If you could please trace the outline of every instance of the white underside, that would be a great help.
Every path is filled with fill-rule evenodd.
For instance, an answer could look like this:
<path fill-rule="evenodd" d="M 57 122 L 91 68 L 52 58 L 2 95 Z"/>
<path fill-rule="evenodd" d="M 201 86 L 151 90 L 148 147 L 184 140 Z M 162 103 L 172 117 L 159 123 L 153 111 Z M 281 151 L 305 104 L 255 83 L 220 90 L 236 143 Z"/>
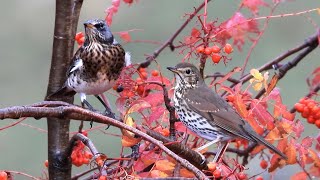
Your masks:
<path fill-rule="evenodd" d="M 116 81 L 110 81 L 112 82 L 106 81 L 99 83 L 90 83 L 82 82 L 82 83 L 77 85 L 74 89 L 77 93 L 85 93 L 87 95 L 96 95 L 101 94 L 108 90 L 112 88 L 115 82 Z"/>

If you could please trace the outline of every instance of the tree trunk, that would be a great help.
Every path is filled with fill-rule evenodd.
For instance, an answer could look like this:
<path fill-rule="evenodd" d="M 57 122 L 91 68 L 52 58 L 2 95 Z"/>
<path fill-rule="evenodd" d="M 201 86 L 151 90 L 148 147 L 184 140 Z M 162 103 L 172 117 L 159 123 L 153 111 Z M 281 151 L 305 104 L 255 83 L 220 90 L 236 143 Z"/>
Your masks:
<path fill-rule="evenodd" d="M 82 2 L 82 0 L 56 0 L 55 22 L 53 44 L 51 66 L 47 91 L 47 96 L 59 89 L 64 83 L 66 79 L 66 72 L 69 66 L 73 54 L 74 44 L 74 38 Z M 48 126 L 48 147 L 49 175 L 49 179 L 62 180 L 66 180 L 71 179 L 71 163 L 70 159 L 66 153 L 66 149 L 69 143 L 69 126 L 70 120 L 66 119 L 48 118 L 47 122 Z M 73 101 L 73 96 L 68 98 L 60 99 L 71 104 Z"/>

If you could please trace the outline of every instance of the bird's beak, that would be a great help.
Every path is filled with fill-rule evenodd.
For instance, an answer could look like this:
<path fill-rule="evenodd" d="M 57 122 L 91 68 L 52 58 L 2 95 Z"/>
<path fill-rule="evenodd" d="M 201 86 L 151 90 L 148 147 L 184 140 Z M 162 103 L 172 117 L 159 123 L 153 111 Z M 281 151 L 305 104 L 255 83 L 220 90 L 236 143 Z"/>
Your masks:
<path fill-rule="evenodd" d="M 174 73 L 178 73 L 178 71 L 176 67 L 168 67 L 166 68 Z"/>
<path fill-rule="evenodd" d="M 84 26 L 87 28 L 93 29 L 94 27 L 95 26 L 90 23 L 84 23 Z"/>

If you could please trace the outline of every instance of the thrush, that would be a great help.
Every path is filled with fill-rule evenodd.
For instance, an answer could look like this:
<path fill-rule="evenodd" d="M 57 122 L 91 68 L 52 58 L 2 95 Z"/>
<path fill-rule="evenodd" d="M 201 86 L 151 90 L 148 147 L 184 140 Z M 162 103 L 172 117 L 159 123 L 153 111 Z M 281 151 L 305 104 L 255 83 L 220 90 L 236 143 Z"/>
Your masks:
<path fill-rule="evenodd" d="M 253 142 L 261 144 L 265 146 L 285 159 L 287 159 L 286 155 L 285 155 L 274 146 L 268 142 L 262 137 L 256 133 L 253 129 L 231 106 L 221 97 L 210 89 L 205 83 L 198 69 L 193 65 L 189 63 L 180 63 L 173 67 L 166 68 L 174 73 L 176 82 L 174 89 L 174 106 L 180 120 L 188 128 L 200 137 L 210 141 L 209 143 L 199 148 L 198 151 L 199 151 L 217 142 L 224 144 L 224 147 L 220 147 L 217 154 L 221 155 L 226 147 L 229 141 L 237 138 L 241 138 Z M 218 156 L 213 160 L 217 161 Z"/>
<path fill-rule="evenodd" d="M 110 108 L 102 100 L 99 95 L 110 89 L 118 78 L 123 68 L 126 64 L 126 60 L 130 59 L 129 56 L 118 42 L 115 40 L 113 35 L 104 20 L 95 19 L 93 20 L 89 20 L 84 23 L 85 31 L 85 40 L 83 45 L 77 50 L 72 59 L 72 62 L 67 72 L 67 78 L 62 88 L 47 97 L 50 99 L 63 96 L 73 96 L 78 92 L 80 95 L 81 103 L 87 105 L 90 109 L 94 109 L 86 100 L 86 95 L 95 95 L 105 107 L 107 111 L 111 112 Z"/>

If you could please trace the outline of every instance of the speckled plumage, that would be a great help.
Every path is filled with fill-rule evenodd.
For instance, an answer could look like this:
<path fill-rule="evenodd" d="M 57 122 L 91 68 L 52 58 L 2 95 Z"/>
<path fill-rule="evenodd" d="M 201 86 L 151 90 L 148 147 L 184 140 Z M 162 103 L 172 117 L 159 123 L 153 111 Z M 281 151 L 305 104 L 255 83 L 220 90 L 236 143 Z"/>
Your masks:
<path fill-rule="evenodd" d="M 177 113 L 181 121 L 192 131 L 201 137 L 213 142 L 224 142 L 236 138 L 241 138 L 262 144 L 281 156 L 281 157 L 286 158 L 286 156 L 275 147 L 264 139 L 264 138 L 258 135 L 246 121 L 242 119 L 240 115 L 222 98 L 211 90 L 205 83 L 200 74 L 199 70 L 193 65 L 189 63 L 180 63 L 173 67 L 168 67 L 169 70 L 175 73 L 176 84 L 174 94 L 174 105 Z"/>
<path fill-rule="evenodd" d="M 122 70 L 126 63 L 125 60 L 126 53 L 122 47 L 114 38 L 109 28 L 106 24 L 104 20 L 90 20 L 84 23 L 85 29 L 85 42 L 76 52 L 73 57 L 72 63 L 67 72 L 67 80 L 63 87 L 55 93 L 49 96 L 51 98 L 56 96 L 73 95 L 76 93 L 80 93 L 82 102 L 85 98 L 85 95 L 98 95 L 110 89 L 118 78 Z"/>

